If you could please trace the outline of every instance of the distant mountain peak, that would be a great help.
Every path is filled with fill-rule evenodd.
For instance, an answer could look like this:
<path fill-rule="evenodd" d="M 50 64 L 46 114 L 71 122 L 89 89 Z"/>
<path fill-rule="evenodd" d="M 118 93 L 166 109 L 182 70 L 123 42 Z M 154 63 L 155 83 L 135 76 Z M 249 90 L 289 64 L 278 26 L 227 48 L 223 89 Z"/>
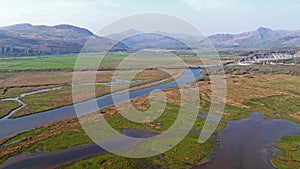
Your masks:
<path fill-rule="evenodd" d="M 20 30 L 27 29 L 32 27 L 34 26 L 28 23 L 23 23 L 21 24 L 17 24 L 9 26 L 1 27 L 0 29 L 7 30 Z"/>
<path fill-rule="evenodd" d="M 271 40 L 277 39 L 276 38 L 274 34 L 274 31 L 272 29 L 264 27 L 261 27 L 256 30 L 259 34 L 259 36 L 262 38 L 260 39 Z"/>
<path fill-rule="evenodd" d="M 223 49 L 235 49 L 240 50 L 245 49 L 249 50 L 256 49 L 265 49 L 263 50 L 269 49 L 292 48 L 300 48 L 300 30 L 295 31 L 281 30 L 273 30 L 269 28 L 265 27 L 260 27 L 254 31 L 251 31 L 238 34 L 227 34 L 229 35 L 222 34 L 218 34 L 210 36 L 209 37 L 209 38 L 216 47 L 216 48 Z"/>
<path fill-rule="evenodd" d="M 78 27 L 76 26 L 65 24 L 61 24 L 59 25 L 53 26 L 53 28 L 60 29 L 64 29 L 68 30 L 66 29 L 74 30 L 83 34 L 90 36 L 94 35 L 92 32 L 87 29 Z"/>
<path fill-rule="evenodd" d="M 269 28 L 265 27 L 259 27 L 257 30 L 257 31 L 262 33 L 269 32 L 273 32 L 273 30 Z"/>
<path fill-rule="evenodd" d="M 45 31 L 49 33 L 52 31 L 52 33 L 56 30 L 60 30 L 63 32 L 69 32 L 69 34 L 73 34 L 75 36 L 76 33 L 78 33 L 78 35 L 89 36 L 94 36 L 94 34 L 90 31 L 88 29 L 82 28 L 76 26 L 65 24 L 58 25 L 54 26 L 38 25 L 32 25 L 28 23 L 22 23 L 24 24 L 19 24 L 8 26 L 7 26 L 0 28 L 0 30 L 12 31 L 13 32 L 18 32 L 24 35 L 28 34 L 25 32 L 29 31 L 31 32 L 30 35 L 31 36 L 33 32 L 36 33 L 44 34 L 43 31 Z"/>
<path fill-rule="evenodd" d="M 78 27 L 71 25 L 65 24 L 62 24 L 54 26 L 54 28 L 61 29 L 77 29 Z"/>
<path fill-rule="evenodd" d="M 135 34 L 134 33 L 136 34 L 137 33 L 142 33 L 142 32 L 135 29 L 129 29 L 123 32 Z"/>
<path fill-rule="evenodd" d="M 76 26 L 65 24 L 59 24 L 61 25 L 56 25 L 53 27 L 60 29 L 68 29 L 73 28 Z"/>
<path fill-rule="evenodd" d="M 128 30 L 121 32 L 111 34 L 106 36 L 106 37 L 111 39 L 116 40 L 118 41 L 131 36 L 139 34 L 142 34 L 143 32 L 133 29 L 128 29 Z"/>
<path fill-rule="evenodd" d="M 267 27 L 262 26 L 256 29 L 259 30 L 273 30 Z"/>

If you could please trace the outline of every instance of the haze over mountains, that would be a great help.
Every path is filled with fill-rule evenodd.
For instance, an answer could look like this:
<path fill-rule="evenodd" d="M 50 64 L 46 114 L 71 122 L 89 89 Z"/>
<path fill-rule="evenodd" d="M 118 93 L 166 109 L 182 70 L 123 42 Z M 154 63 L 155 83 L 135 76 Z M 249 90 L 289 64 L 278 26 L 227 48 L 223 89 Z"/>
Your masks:
<path fill-rule="evenodd" d="M 63 54 L 72 53 L 77 53 L 81 52 L 83 45 L 89 40 L 90 46 L 83 52 L 100 52 L 116 44 L 112 51 L 127 51 L 147 49 L 189 50 L 191 48 L 195 49 L 204 47 L 203 44 L 203 38 L 186 34 L 171 34 L 158 32 L 156 33 L 147 34 L 134 30 L 130 30 L 105 37 L 101 37 L 94 34 L 89 30 L 70 25 L 44 26 L 34 26 L 30 24 L 20 24 L 0 28 L 0 46 L 1 50 L 0 56 L 20 56 L 43 55 Z M 293 31 L 281 30 L 273 30 L 262 27 L 254 31 L 237 34 L 218 34 L 207 37 L 218 50 L 249 50 L 272 49 L 295 48 L 300 47 L 300 30 Z M 127 37 L 132 35 L 135 35 L 118 43 L 116 41 L 122 37 Z M 182 41 L 188 42 L 189 46 L 182 43 Z"/>

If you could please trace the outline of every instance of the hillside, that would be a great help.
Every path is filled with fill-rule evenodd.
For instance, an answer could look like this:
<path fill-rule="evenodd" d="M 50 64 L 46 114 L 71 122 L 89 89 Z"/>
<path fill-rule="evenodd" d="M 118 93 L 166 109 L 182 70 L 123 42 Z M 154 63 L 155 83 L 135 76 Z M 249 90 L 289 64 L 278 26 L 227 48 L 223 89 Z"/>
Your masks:
<path fill-rule="evenodd" d="M 72 53 L 79 53 L 86 42 L 88 40 L 95 45 L 90 47 L 88 52 L 97 52 L 106 49 L 110 46 L 116 42 L 108 38 L 100 37 L 95 35 L 91 32 L 89 30 L 69 25 L 46 26 L 42 25 L 38 26 L 34 26 L 30 24 L 19 24 L 16 25 L 5 27 L 0 28 L 0 45 L 1 51 L 0 55 L 3 56 L 43 55 L 61 54 Z M 120 43 L 119 46 L 114 48 L 114 50 L 127 50 L 126 46 Z"/>
<path fill-rule="evenodd" d="M 217 34 L 209 37 L 209 38 L 215 46 L 216 48 L 221 49 L 253 49 L 257 50 L 264 49 L 275 49 L 292 48 L 296 48 L 300 47 L 300 31 L 274 30 L 267 28 L 265 28 L 261 27 L 254 31 L 247 32 L 239 34 Z"/>

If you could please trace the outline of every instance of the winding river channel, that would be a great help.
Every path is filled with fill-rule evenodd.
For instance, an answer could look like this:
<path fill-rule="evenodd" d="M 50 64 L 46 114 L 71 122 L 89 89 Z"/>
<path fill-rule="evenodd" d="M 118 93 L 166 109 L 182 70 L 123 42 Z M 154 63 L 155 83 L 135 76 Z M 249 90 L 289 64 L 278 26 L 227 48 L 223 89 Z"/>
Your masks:
<path fill-rule="evenodd" d="M 0 121 L 7 120 L 8 120 L 8 118 L 16 112 L 23 108 L 27 106 L 27 104 L 22 101 L 21 98 L 25 97 L 26 96 L 40 93 L 49 91 L 61 89 L 63 87 L 55 87 L 57 88 L 52 88 L 39 90 L 27 93 L 22 94 L 19 96 L 15 98 L 9 98 L 1 99 L 0 101 L 17 101 L 22 106 L 19 106 L 19 107 L 15 109 L 10 112 L 9 113 L 9 114 L 4 117 L 0 119 Z"/>

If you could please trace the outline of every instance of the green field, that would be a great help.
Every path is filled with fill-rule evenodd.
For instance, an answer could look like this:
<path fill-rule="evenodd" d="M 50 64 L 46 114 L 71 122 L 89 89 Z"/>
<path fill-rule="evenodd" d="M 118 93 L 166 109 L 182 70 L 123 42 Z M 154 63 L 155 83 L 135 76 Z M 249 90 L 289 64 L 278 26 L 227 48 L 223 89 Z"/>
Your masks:
<path fill-rule="evenodd" d="M 40 56 L 24 57 L 4 58 L 0 59 L 0 70 L 28 70 L 32 69 L 33 70 L 54 69 L 74 69 L 75 65 L 78 55 L 75 54 L 73 55 L 49 56 Z M 95 67 L 96 64 L 99 59 L 99 56 L 95 55 L 86 55 L 85 58 L 86 56 L 85 64 L 86 68 L 91 68 Z M 111 63 L 115 60 L 105 60 L 103 62 Z M 106 66 L 109 67 L 110 63 Z"/>
<path fill-rule="evenodd" d="M 80 54 L 80 58 L 82 58 L 80 66 L 76 65 L 78 69 L 89 69 L 93 68 L 106 69 L 113 69 L 117 67 L 126 57 L 130 59 L 128 63 L 127 67 L 140 68 L 145 68 L 150 65 L 153 66 L 161 65 L 168 66 L 183 66 L 179 64 L 178 58 L 183 60 L 187 65 L 198 65 L 202 64 L 202 63 L 198 56 L 186 55 L 160 54 L 154 54 L 124 53 L 109 53 L 105 55 L 100 53 L 96 53 Z M 68 69 L 73 70 L 76 64 L 79 54 L 70 54 L 66 55 L 37 56 L 10 57 L 6 58 L 0 58 L 0 70 L 37 70 L 60 69 Z M 213 63 L 219 60 L 219 56 L 215 55 L 204 55 L 199 57 L 206 60 L 206 63 L 211 62 Z M 101 60 L 101 64 L 97 63 Z"/>

